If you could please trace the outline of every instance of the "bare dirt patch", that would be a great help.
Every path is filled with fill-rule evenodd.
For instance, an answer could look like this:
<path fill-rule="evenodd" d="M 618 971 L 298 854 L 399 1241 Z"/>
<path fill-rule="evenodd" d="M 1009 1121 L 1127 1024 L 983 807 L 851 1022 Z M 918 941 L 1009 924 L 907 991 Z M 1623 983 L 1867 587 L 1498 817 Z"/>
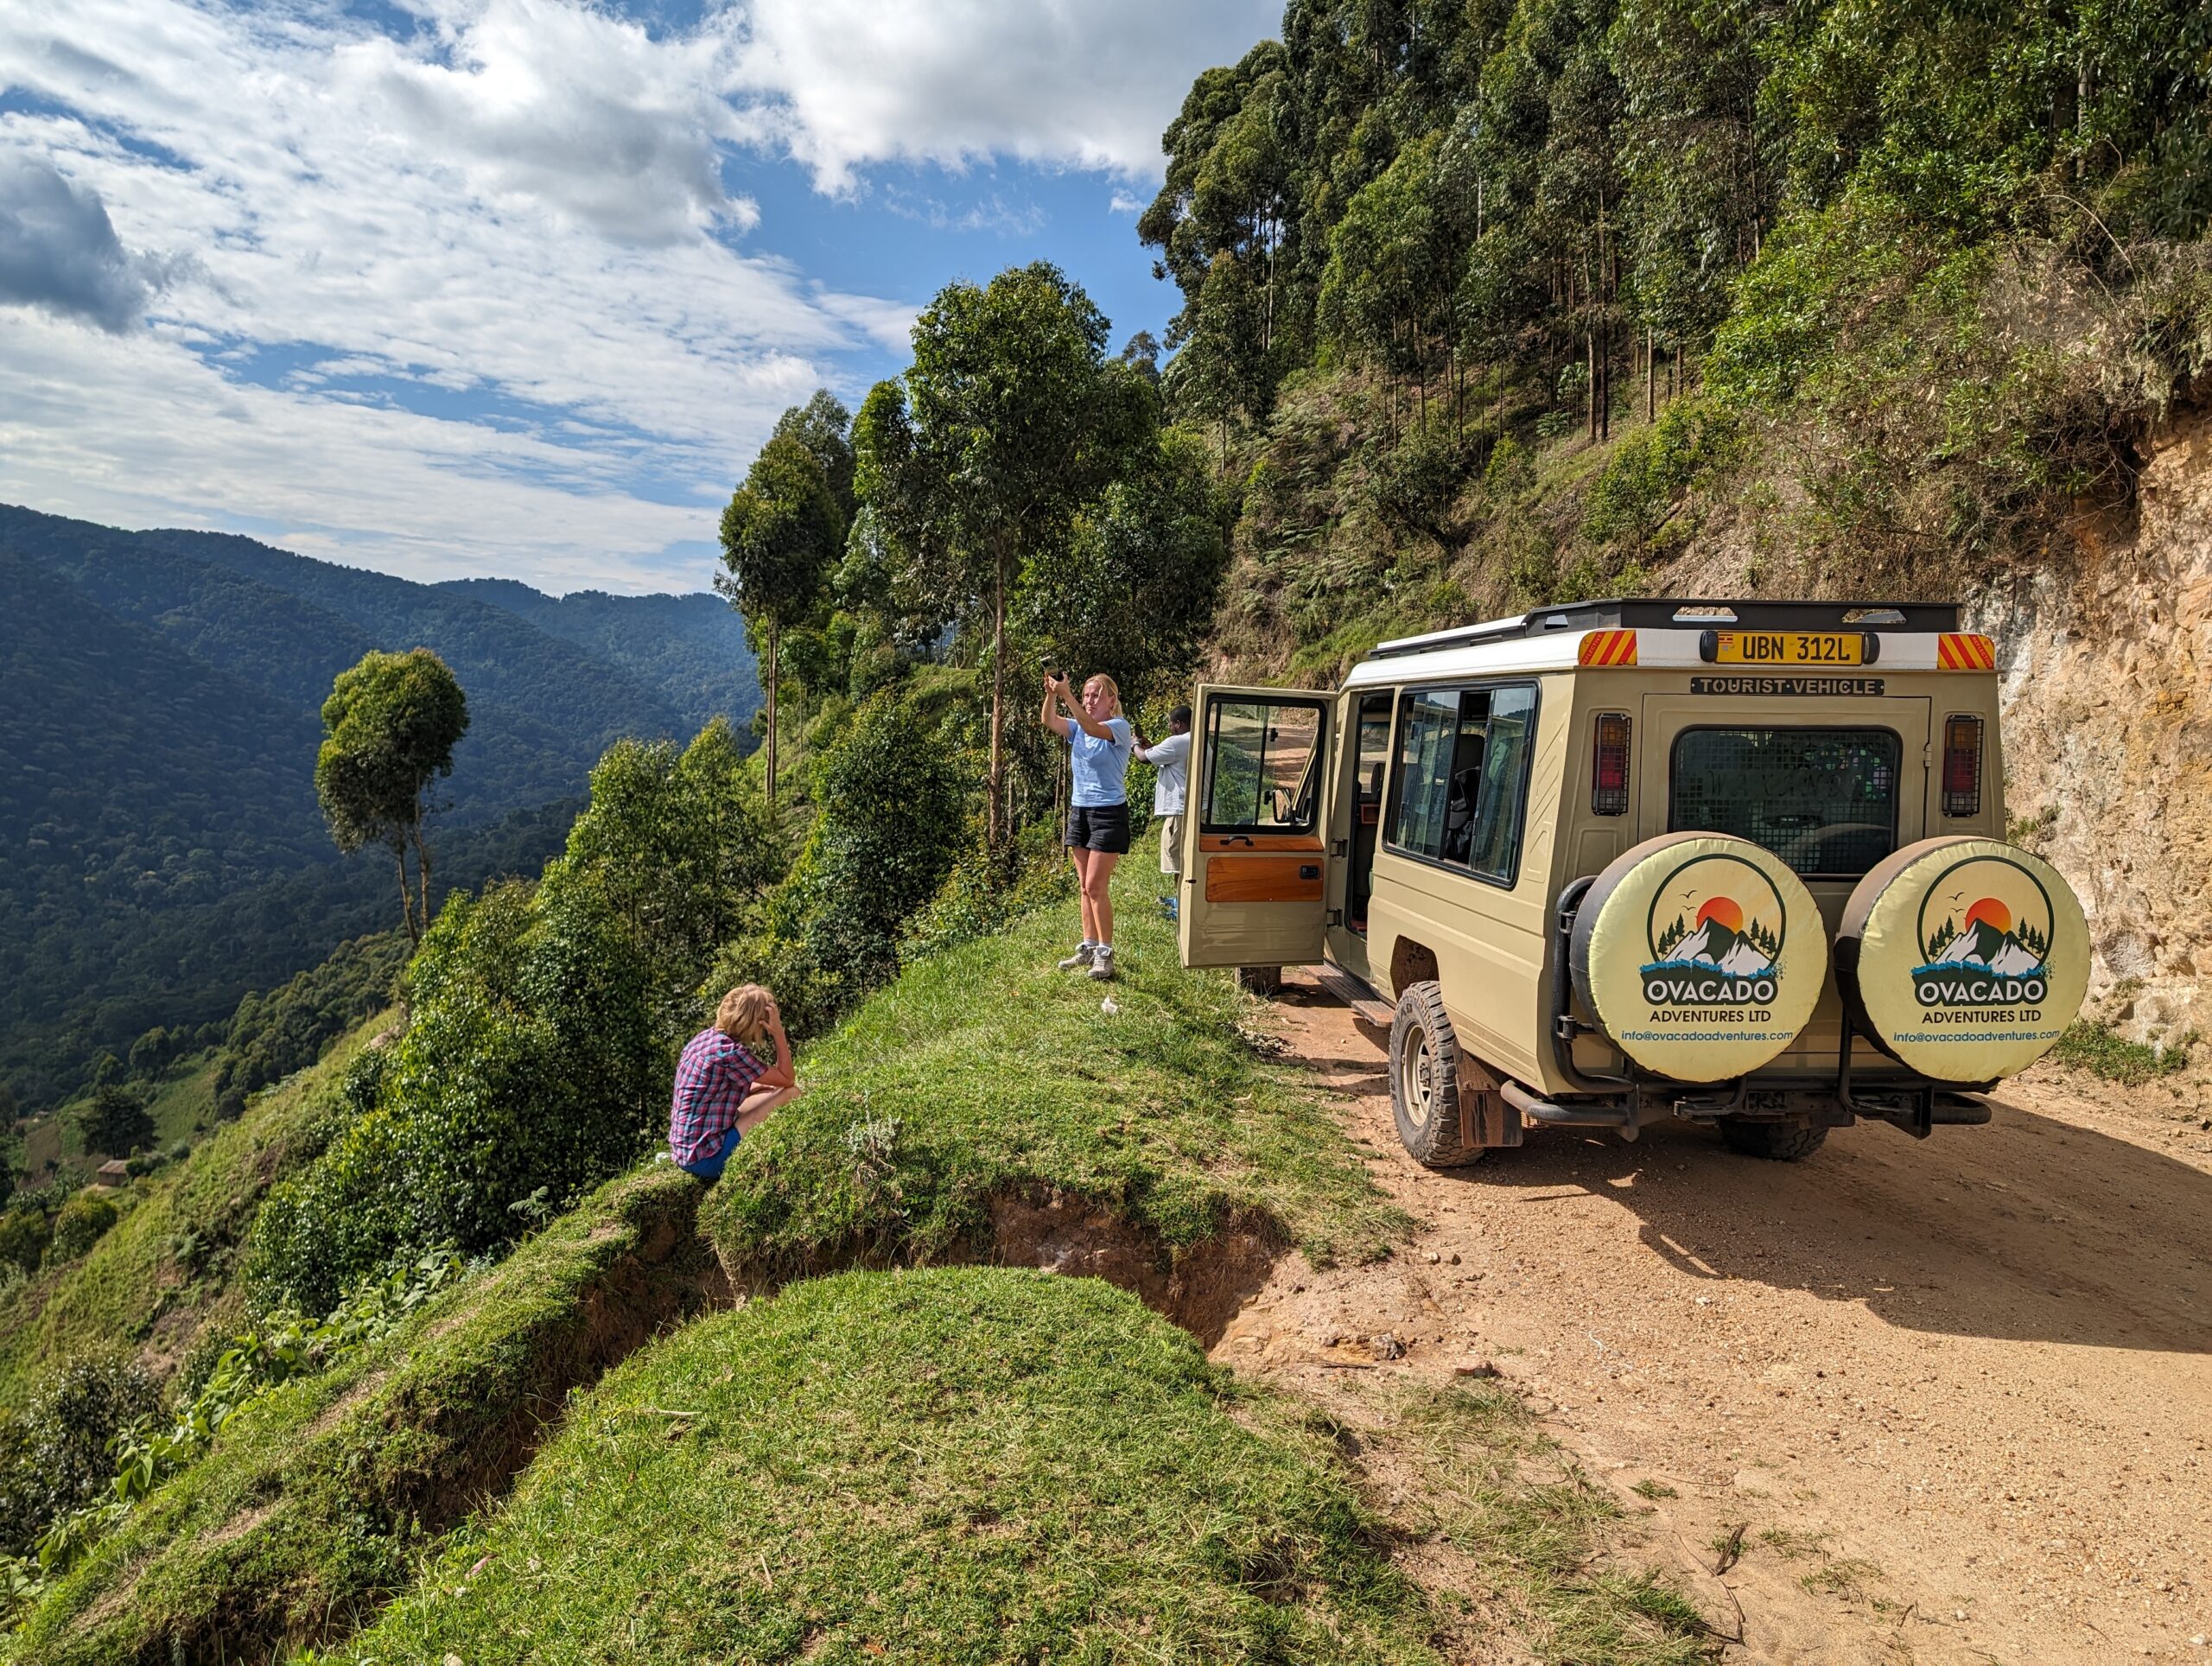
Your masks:
<path fill-rule="evenodd" d="M 1631 1144 L 1548 1129 L 1457 1174 L 1421 1170 L 1396 1144 L 1379 1037 L 1300 979 L 1275 1008 L 1287 1040 L 1337 1093 L 1382 1185 L 1427 1224 L 1393 1262 L 1317 1272 L 1290 1254 L 1220 1335 L 1217 1358 L 1316 1394 L 1352 1372 L 1446 1376 L 1476 1359 L 1492 1364 L 1637 1517 L 1652 1552 L 1678 1565 L 1724 1631 L 1743 1609 L 1741 1657 L 1765 1662 L 2081 1662 L 2211 1658 L 2212 1525 L 2212 1142 L 2201 1082 L 2122 1091 L 2047 1068 L 2009 1085 L 1988 1128 L 1942 1129 L 1923 1143 L 1879 1124 L 1840 1131 L 1806 1162 L 1784 1166 L 1732 1155 L 1708 1131 L 1668 1124 Z"/>
<path fill-rule="evenodd" d="M 1281 1237 L 1268 1223 L 1235 1222 L 1217 1236 L 1176 1253 L 1098 1205 L 1056 1192 L 1035 1195 L 1002 1195 L 992 1200 L 992 1260 L 1001 1266 L 1033 1266 L 1061 1275 L 1096 1276 L 1128 1291 L 1210 1346 L 1219 1340 L 1230 1320 L 1264 1285 L 1282 1250 Z"/>

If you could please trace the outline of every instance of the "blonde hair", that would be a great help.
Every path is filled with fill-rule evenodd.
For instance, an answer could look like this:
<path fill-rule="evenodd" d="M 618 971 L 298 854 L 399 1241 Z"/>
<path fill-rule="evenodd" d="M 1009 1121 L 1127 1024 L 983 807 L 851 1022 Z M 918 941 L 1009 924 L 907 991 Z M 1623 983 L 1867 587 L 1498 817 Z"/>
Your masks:
<path fill-rule="evenodd" d="M 1122 709 L 1121 696 L 1117 683 L 1111 676 L 1103 672 L 1093 675 L 1084 686 L 1086 692 L 1094 684 L 1103 685 L 1112 698 L 1112 715 L 1120 715 Z"/>
<path fill-rule="evenodd" d="M 748 1046 L 757 1044 L 765 1035 L 772 1000 L 771 992 L 759 984 L 747 984 L 729 990 L 721 1001 L 712 1027 L 732 1040 Z"/>

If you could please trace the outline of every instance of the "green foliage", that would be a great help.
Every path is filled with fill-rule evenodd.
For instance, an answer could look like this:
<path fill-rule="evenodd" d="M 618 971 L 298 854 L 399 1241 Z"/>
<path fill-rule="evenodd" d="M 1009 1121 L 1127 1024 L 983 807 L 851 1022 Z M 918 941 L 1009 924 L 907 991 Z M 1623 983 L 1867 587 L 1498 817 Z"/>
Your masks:
<path fill-rule="evenodd" d="M 579 1400 L 505 1510 L 456 1536 L 415 1589 L 337 1658 L 518 1662 L 589 1654 L 613 1631 L 646 1659 L 1006 1661 L 1119 1659 L 1134 1638 L 1158 1659 L 1433 1663 L 1431 1611 L 1386 1557 L 1340 1453 L 1283 1400 L 1233 1386 L 1188 1336 L 1103 1282 L 997 1269 L 821 1279 L 696 1325 L 626 1363 Z"/>
<path fill-rule="evenodd" d="M 969 810 L 972 769 L 960 739 L 924 693 L 891 689 L 873 696 L 855 711 L 839 739 L 815 760 L 811 792 L 817 812 L 808 838 L 788 878 L 767 902 L 760 930 L 729 944 L 699 991 L 709 1002 L 738 982 L 759 982 L 776 991 L 791 1029 L 800 1037 L 821 1033 L 862 993 L 895 974 L 904 923 L 935 895 L 970 836 Z"/>
<path fill-rule="evenodd" d="M 28 1109 L 43 1110 L 73 1097 L 98 1051 L 124 1056 L 151 1030 L 186 1035 L 176 1059 L 213 1044 L 244 995 L 280 985 L 345 941 L 390 925 L 391 865 L 339 860 L 315 803 L 317 712 L 335 677 L 372 648 L 432 647 L 468 689 L 474 722 L 456 756 L 467 792 L 439 843 L 434 899 L 499 874 L 532 874 L 559 849 L 592 762 L 619 736 L 690 735 L 718 712 L 745 727 L 760 701 L 741 621 L 713 597 L 549 596 L 507 581 L 431 586 L 296 556 L 243 538 L 183 531 L 128 533 L 0 506 L 0 585 L 11 604 L 0 620 L 0 761 L 12 786 L 0 804 L 0 1071 Z"/>
<path fill-rule="evenodd" d="M 592 775 L 590 804 L 572 830 L 564 857 L 548 870 L 545 882 L 550 896 L 588 890 L 610 910 L 650 989 L 652 1021 L 664 1038 L 689 1034 L 695 1025 L 700 982 L 719 948 L 740 932 L 762 893 L 783 877 L 784 849 L 763 795 L 747 773 L 744 758 L 727 722 L 717 721 L 681 750 L 668 743 L 622 742 L 609 750 Z"/>
<path fill-rule="evenodd" d="M 325 735 L 315 764 L 317 796 L 336 844 L 348 854 L 372 842 L 390 848 L 398 862 L 404 921 L 411 941 L 417 941 L 429 921 L 429 857 L 423 839 L 423 822 L 431 807 L 426 796 L 433 781 L 453 773 L 454 748 L 468 728 L 467 703 L 460 684 L 442 661 L 429 649 L 418 648 L 404 654 L 372 652 L 337 677 L 321 711 Z M 404 857 L 410 844 L 416 856 L 419 898 L 410 904 Z"/>
<path fill-rule="evenodd" d="M 374 1104 L 302 1174 L 274 1189 L 254 1222 L 245 1266 L 251 1300 L 263 1312 L 289 1305 L 309 1313 L 328 1313 L 346 1288 L 391 1262 L 448 1243 L 472 1255 L 510 1243 L 520 1228 L 507 1205 L 543 1185 L 561 1208 L 643 1153 L 661 1125 L 668 1075 L 667 1048 L 652 1023 L 646 969 L 604 896 L 592 885 L 550 881 L 538 893 L 512 883 L 447 903 L 410 970 L 410 1024 L 383 1067 Z"/>
<path fill-rule="evenodd" d="M 16 1658 L 51 1666 L 112 1666 L 113 1662 L 281 1658 L 288 1646 L 342 1637 L 391 1594 L 408 1587 L 438 1536 L 519 1468 L 567 1391 L 696 1305 L 702 1268 L 690 1222 L 699 1183 L 666 1167 L 614 1182 L 489 1270 L 449 1286 L 382 1339 L 245 1402 L 214 1436 L 205 1456 L 157 1488 L 46 1591 L 15 1641 Z"/>
<path fill-rule="evenodd" d="M 156 1132 L 141 1091 L 112 1084 L 94 1087 L 86 1099 L 70 1110 L 70 1118 L 86 1152 L 123 1157 L 150 1142 Z"/>
<path fill-rule="evenodd" d="M 327 1318 L 319 1320 L 285 1311 L 273 1314 L 224 1348 L 194 1391 L 177 1407 L 165 1428 L 148 1412 L 116 1424 L 104 1448 L 112 1455 L 113 1470 L 105 1501 L 86 1502 L 46 1517 L 37 1544 L 39 1576 L 48 1580 L 66 1572 L 163 1482 L 202 1456 L 226 1423 L 246 1405 L 296 1377 L 328 1370 L 365 1345 L 391 1332 L 463 1271 L 461 1257 L 445 1250 L 431 1253 L 353 1290 Z"/>
<path fill-rule="evenodd" d="M 342 943 L 323 962 L 277 988 L 244 997 L 230 1021 L 213 1084 L 219 1115 L 231 1118 L 243 1112 L 245 1097 L 317 1061 L 334 1040 L 368 1015 L 391 1004 L 408 951 L 399 933 L 393 932 Z"/>
<path fill-rule="evenodd" d="M 2110 1025 L 2093 1019 L 2076 1019 L 2061 1036 L 2049 1055 L 2056 1062 L 2073 1069 L 2083 1070 L 2124 1086 L 2139 1086 L 2155 1078 L 2183 1072 L 2187 1067 L 2197 1038 L 2192 1031 L 2163 1044 L 2135 1042 L 2120 1036 Z"/>
<path fill-rule="evenodd" d="M 46 1211 L 35 1205 L 17 1205 L 0 1218 L 0 1265 L 12 1266 L 26 1275 L 36 1272 L 53 1238 L 52 1222 Z"/>
<path fill-rule="evenodd" d="M 35 1384 L 18 1408 L 0 1413 L 0 1555 L 29 1555 L 51 1524 L 93 1501 L 108 1487 L 117 1468 L 109 1451 L 118 1438 L 157 1410 L 160 1398 L 153 1381 L 127 1354 L 111 1346 L 89 1350 L 50 1371 Z"/>
<path fill-rule="evenodd" d="M 99 1191 L 87 1189 L 73 1197 L 60 1207 L 54 1218 L 51 1239 L 46 1252 L 48 1264 L 73 1261 L 87 1253 L 116 1223 L 120 1212 L 114 1201 Z"/>
<path fill-rule="evenodd" d="M 879 552 L 890 590 L 911 599 L 934 598 L 937 620 L 958 625 L 967 650 L 993 669 L 986 825 L 988 843 L 997 849 L 1011 825 L 1004 821 L 1004 673 L 1009 669 L 1007 622 L 1025 585 L 1064 556 L 1078 517 L 1131 463 L 1152 451 L 1159 420 L 1159 395 L 1152 381 L 1131 366 L 1106 359 L 1107 321 L 1085 294 L 1054 267 L 1042 262 L 1002 272 L 986 287 L 957 282 L 941 291 L 913 327 L 914 362 L 900 378 L 879 384 L 864 404 L 854 428 L 856 490 L 866 512 L 861 541 Z"/>
<path fill-rule="evenodd" d="M 1072 908 L 1038 908 L 1002 932 L 918 960 L 800 1059 L 807 1097 L 779 1110 L 743 1143 L 701 1211 L 723 1262 L 749 1277 L 782 1278 L 833 1265 L 923 1262 L 989 1252 L 995 1201 L 1049 1193 L 1092 1205 L 1167 1246 L 1196 1244 L 1239 1220 L 1295 1240 L 1315 1260 L 1382 1254 L 1404 1225 L 1364 1173 L 1332 1116 L 1287 1067 L 1266 1063 L 1249 1043 L 1246 1000 L 1224 976 L 1181 970 L 1170 931 L 1149 903 L 1150 878 L 1133 862 L 1116 873 L 1120 966 L 1113 1014 L 1102 1010 L 1096 985 L 1052 970 L 1073 934 Z"/>

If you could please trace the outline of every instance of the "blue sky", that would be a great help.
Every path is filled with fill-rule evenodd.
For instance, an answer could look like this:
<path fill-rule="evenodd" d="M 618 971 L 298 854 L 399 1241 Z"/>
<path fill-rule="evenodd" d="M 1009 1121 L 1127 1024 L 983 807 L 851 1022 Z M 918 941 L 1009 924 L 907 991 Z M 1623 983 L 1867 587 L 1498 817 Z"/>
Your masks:
<path fill-rule="evenodd" d="M 1134 237 L 1135 209 L 1158 188 L 1158 137 L 1198 69 L 1238 57 L 1279 21 L 1278 3 L 1149 0 L 764 0 L 591 5 L 574 0 L 297 0 L 241 7 L 177 0 L 65 0 L 0 9 L 0 499 L 124 526 L 189 525 L 245 531 L 302 552 L 424 579 L 497 573 L 556 591 L 703 588 L 718 509 L 779 412 L 825 384 L 850 402 L 901 365 L 911 317 L 942 284 L 1043 257 L 1065 267 L 1126 335 L 1162 327 L 1176 301 Z"/>

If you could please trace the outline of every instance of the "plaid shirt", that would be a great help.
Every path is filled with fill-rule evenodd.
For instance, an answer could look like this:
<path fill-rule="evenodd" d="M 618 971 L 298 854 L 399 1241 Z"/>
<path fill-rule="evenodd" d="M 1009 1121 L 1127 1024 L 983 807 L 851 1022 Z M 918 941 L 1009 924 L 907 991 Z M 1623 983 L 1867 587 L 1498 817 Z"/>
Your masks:
<path fill-rule="evenodd" d="M 749 1090 L 767 1068 L 743 1046 L 711 1027 L 694 1037 L 683 1049 L 676 1074 L 669 1141 L 671 1155 L 679 1166 L 696 1162 L 709 1154 L 726 1131 L 735 1125 L 741 1107 Z"/>

